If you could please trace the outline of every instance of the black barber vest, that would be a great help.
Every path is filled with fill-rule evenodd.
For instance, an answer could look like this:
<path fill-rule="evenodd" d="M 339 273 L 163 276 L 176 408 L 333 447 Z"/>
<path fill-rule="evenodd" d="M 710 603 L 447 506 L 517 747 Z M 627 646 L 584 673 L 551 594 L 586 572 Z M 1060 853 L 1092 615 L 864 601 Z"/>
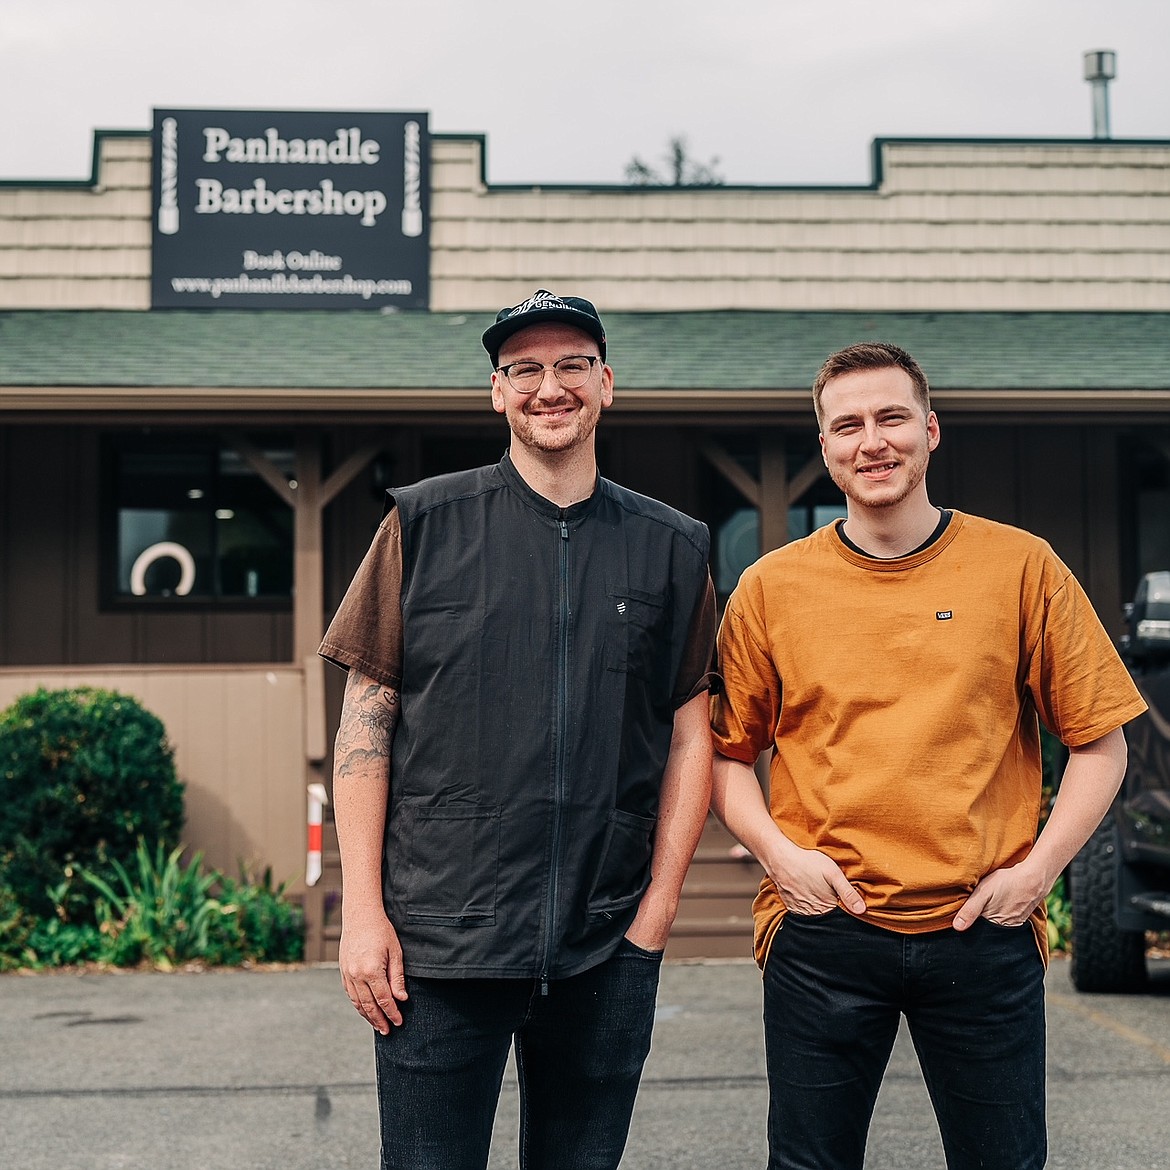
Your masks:
<path fill-rule="evenodd" d="M 619 943 L 647 886 L 659 790 L 672 736 L 674 689 L 691 620 L 707 582 L 708 532 L 703 524 L 600 478 L 591 498 L 562 510 L 527 487 L 506 456 L 497 466 L 444 476 L 391 492 L 402 526 L 404 646 L 400 721 L 393 744 L 383 883 L 387 913 L 402 938 L 407 973 L 446 977 L 567 977 L 606 959 Z"/>

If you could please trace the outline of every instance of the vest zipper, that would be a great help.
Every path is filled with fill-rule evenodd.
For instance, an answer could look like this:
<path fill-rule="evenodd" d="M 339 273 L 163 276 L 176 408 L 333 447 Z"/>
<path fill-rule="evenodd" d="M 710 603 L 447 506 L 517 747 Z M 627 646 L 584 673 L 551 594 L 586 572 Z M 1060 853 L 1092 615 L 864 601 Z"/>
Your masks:
<path fill-rule="evenodd" d="M 569 531 L 564 517 L 558 520 L 561 540 L 560 549 L 560 623 L 558 653 L 558 671 L 556 705 L 556 749 L 554 777 L 553 838 L 548 888 L 548 908 L 542 973 L 540 979 L 542 997 L 548 994 L 548 982 L 556 925 L 556 913 L 564 802 L 565 770 L 567 749 L 569 670 L 569 628 L 572 615 L 569 592 Z"/>

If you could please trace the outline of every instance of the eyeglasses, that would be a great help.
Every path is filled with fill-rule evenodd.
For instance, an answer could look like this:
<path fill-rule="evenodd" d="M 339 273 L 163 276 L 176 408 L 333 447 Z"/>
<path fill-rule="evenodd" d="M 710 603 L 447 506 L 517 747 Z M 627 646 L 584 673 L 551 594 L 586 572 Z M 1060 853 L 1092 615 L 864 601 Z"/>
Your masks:
<path fill-rule="evenodd" d="M 515 391 L 524 394 L 531 394 L 539 390 L 544 380 L 545 371 L 551 369 L 559 386 L 565 389 L 576 389 L 584 385 L 589 378 L 595 363 L 601 360 L 599 356 L 575 355 L 562 358 L 550 366 L 531 361 L 517 361 L 497 368 Z"/>

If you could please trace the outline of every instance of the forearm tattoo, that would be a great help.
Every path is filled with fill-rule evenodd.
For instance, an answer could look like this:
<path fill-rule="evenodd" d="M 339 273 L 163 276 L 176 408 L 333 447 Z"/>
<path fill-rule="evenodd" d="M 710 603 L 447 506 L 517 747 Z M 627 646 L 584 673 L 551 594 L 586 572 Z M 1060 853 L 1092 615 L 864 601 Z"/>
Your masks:
<path fill-rule="evenodd" d="M 368 733 L 374 749 L 377 753 L 388 756 L 398 713 L 398 693 L 391 689 L 379 686 L 367 686 L 363 694 L 363 702 L 356 712 L 358 720 Z"/>
<path fill-rule="evenodd" d="M 346 777 L 367 770 L 370 766 L 385 767 L 390 755 L 392 741 L 400 710 L 398 691 L 363 677 L 356 678 L 352 676 L 347 686 L 335 748 L 336 771 Z"/>

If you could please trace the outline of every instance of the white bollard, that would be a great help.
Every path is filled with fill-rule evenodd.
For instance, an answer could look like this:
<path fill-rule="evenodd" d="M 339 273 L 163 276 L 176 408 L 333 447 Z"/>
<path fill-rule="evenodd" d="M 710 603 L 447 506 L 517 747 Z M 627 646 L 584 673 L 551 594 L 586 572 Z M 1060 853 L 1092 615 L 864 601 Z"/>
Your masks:
<path fill-rule="evenodd" d="M 314 783 L 308 786 L 308 845 L 306 875 L 306 884 L 310 887 L 314 886 L 322 875 L 323 809 L 328 800 L 324 784 Z"/>

